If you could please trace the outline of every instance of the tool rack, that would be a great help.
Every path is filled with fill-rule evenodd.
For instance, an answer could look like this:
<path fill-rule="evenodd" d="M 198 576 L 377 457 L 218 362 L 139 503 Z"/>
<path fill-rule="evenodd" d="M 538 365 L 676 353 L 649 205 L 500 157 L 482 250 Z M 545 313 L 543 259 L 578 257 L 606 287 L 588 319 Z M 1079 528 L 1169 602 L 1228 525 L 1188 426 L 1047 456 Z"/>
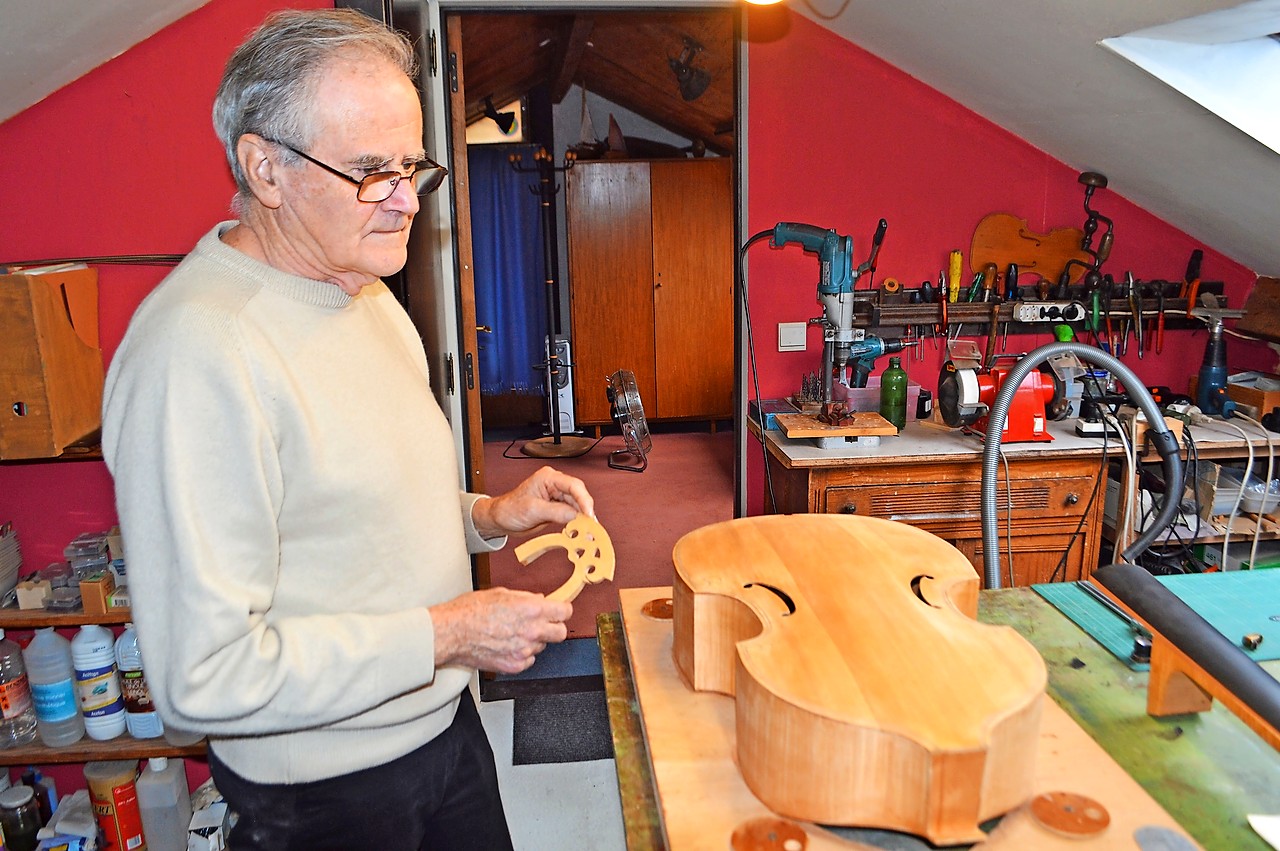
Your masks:
<path fill-rule="evenodd" d="M 1033 288 L 1021 287 L 1022 299 L 1005 301 L 950 302 L 946 304 L 947 326 L 954 329 L 961 325 L 972 325 L 977 330 L 991 324 L 993 308 L 998 305 L 998 323 L 1001 333 L 1014 334 L 1048 333 L 1052 326 L 1065 321 L 1078 331 L 1089 327 L 1092 294 L 1081 294 L 1076 287 L 1068 299 L 1040 299 Z M 940 324 L 943 311 L 941 303 L 910 303 L 908 289 L 892 294 L 869 290 L 855 293 L 854 326 L 861 328 L 904 328 L 918 326 L 935 327 Z M 1164 294 L 1165 330 L 1191 330 L 1204 328 L 1204 321 L 1188 316 L 1188 298 L 1176 296 L 1183 283 L 1156 280 L 1135 282 L 1152 295 L 1143 295 L 1141 313 L 1144 323 L 1153 321 L 1158 315 L 1157 300 L 1153 291 L 1157 286 Z M 1084 318 L 1076 321 L 1049 319 L 1033 322 L 1015 321 L 1017 306 L 1028 302 L 1066 306 L 1074 304 L 1083 306 Z M 1113 298 L 1101 305 L 1098 322 L 1102 323 L 1109 307 L 1113 325 L 1131 318 L 1133 314 L 1129 298 Z M 1226 307 L 1223 282 L 1202 282 L 1197 292 L 1217 295 L 1220 307 Z"/>

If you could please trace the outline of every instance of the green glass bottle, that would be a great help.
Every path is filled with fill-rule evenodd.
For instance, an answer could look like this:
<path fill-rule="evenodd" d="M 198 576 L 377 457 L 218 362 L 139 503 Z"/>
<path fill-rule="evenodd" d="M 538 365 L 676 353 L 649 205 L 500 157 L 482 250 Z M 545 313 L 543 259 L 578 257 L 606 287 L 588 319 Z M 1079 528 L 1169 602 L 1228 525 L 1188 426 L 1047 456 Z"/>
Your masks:
<path fill-rule="evenodd" d="M 906 425 L 907 375 L 901 367 L 899 357 L 891 357 L 889 367 L 882 373 L 880 381 L 880 399 L 879 414 L 901 431 Z"/>

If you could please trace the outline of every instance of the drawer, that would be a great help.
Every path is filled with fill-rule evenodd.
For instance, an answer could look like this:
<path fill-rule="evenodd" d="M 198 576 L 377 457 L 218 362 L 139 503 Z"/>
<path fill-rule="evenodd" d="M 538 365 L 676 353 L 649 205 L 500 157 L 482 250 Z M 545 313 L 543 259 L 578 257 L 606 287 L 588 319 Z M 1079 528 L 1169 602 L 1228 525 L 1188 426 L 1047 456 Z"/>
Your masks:
<path fill-rule="evenodd" d="M 929 529 L 934 526 L 954 529 L 957 524 L 980 524 L 980 481 L 877 484 L 829 488 L 824 492 L 824 513 L 847 513 L 901 521 Z M 1012 517 L 1015 521 L 1035 520 L 1050 525 L 1077 523 L 1084 513 L 1094 481 L 1075 477 L 1039 478 L 1012 482 L 1011 495 L 1002 480 L 997 484 L 997 503 L 1001 520 L 1008 516 L 1008 505 L 1012 500 Z"/>

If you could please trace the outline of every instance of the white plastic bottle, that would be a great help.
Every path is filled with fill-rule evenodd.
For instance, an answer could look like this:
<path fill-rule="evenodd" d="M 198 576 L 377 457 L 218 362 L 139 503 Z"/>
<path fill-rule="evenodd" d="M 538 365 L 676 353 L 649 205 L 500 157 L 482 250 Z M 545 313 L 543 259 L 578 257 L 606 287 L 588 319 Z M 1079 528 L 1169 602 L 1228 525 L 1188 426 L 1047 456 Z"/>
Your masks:
<path fill-rule="evenodd" d="M 36 717 L 28 678 L 19 645 L 4 636 L 4 630 L 0 628 L 0 748 L 7 748 L 31 742 L 36 738 Z"/>
<path fill-rule="evenodd" d="M 156 738 L 163 734 L 164 728 L 149 691 L 137 639 L 137 633 L 132 623 L 127 623 L 125 629 L 117 639 L 114 646 L 114 655 L 120 675 L 125 708 L 126 725 L 130 735 L 136 738 Z"/>
<path fill-rule="evenodd" d="M 86 625 L 81 628 L 71 642 L 72 659 L 75 672 L 77 692 L 87 734 L 95 740 L 109 740 L 125 732 L 126 722 L 120 680 L 114 657 L 114 639 L 111 631 L 100 625 Z"/>
<path fill-rule="evenodd" d="M 75 743 L 84 736 L 85 727 L 76 693 L 70 642 L 56 632 L 53 627 L 37 629 L 32 640 L 24 650 L 23 655 L 31 688 L 40 738 L 47 747 L 64 747 Z"/>
<path fill-rule="evenodd" d="M 188 829 L 193 812 L 183 759 L 150 758 L 136 782 L 136 790 L 146 844 L 148 851 L 184 851 L 187 847 Z"/>

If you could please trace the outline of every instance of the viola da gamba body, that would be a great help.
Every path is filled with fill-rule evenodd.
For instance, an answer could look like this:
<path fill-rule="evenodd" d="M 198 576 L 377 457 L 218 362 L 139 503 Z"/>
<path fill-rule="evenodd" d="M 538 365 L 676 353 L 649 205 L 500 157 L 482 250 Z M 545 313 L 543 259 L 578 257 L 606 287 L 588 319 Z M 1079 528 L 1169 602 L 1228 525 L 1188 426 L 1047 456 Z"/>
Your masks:
<path fill-rule="evenodd" d="M 885 828 L 917 834 L 941 845 L 982 840 L 981 823 L 1017 807 L 1031 796 L 1047 668 L 1036 650 L 1011 628 L 977 623 L 979 579 L 968 559 L 940 538 L 905 524 L 873 518 L 815 514 L 749 517 L 703 527 L 683 537 L 674 548 L 673 656 L 683 681 L 693 689 L 731 694 L 735 701 L 737 760 L 744 780 L 760 801 L 779 815 L 824 824 Z"/>

